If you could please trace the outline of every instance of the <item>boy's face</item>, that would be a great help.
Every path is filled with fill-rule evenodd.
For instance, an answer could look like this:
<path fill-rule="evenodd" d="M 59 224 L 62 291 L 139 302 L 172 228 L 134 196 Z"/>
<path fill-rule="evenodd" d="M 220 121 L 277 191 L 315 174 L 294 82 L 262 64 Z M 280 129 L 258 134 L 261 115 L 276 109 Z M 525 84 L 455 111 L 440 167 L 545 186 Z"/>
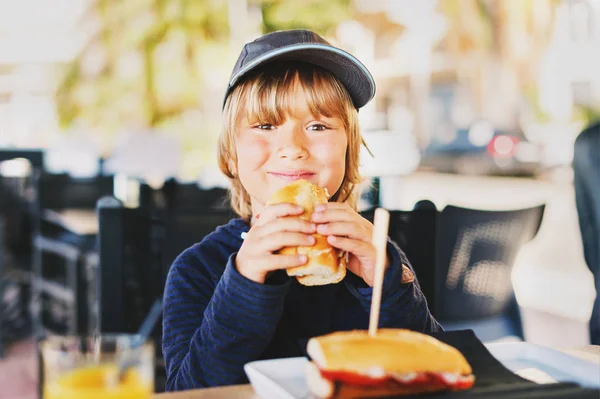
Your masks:
<path fill-rule="evenodd" d="M 260 213 L 273 192 L 297 179 L 305 179 L 324 188 L 332 195 L 339 189 L 344 178 L 347 143 L 347 133 L 339 117 L 325 117 L 321 115 L 312 115 L 309 109 L 306 94 L 300 85 L 295 85 L 294 94 L 294 113 L 279 125 L 242 118 L 236 132 L 237 173 L 242 184 L 251 197 L 253 215 Z"/>

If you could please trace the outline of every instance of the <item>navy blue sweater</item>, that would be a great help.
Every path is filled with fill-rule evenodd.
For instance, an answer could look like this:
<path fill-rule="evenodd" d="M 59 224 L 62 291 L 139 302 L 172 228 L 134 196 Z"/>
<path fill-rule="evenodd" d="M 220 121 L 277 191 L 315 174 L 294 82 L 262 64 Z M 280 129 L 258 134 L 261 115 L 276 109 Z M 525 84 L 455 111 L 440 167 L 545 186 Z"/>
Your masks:
<path fill-rule="evenodd" d="M 261 359 L 304 356 L 307 340 L 311 337 L 336 331 L 368 328 L 372 289 L 360 278 L 349 272 L 340 284 L 310 287 L 300 285 L 295 278 L 289 278 L 284 271 L 276 271 L 263 285 L 247 279 L 238 273 L 235 267 L 235 256 L 243 241 L 241 235 L 249 230 L 249 225 L 241 219 L 234 219 L 182 253 L 173 263 L 167 279 L 164 296 L 163 333 L 163 354 L 167 370 L 167 387 L 169 391 L 236 384 L 247 382 L 243 368 L 245 363 Z M 391 240 L 387 246 L 391 262 L 384 276 L 379 327 L 407 328 L 422 332 L 442 330 L 440 326 L 431 315 L 416 279 L 412 283 L 401 284 L 402 263 L 411 267 L 403 252 Z"/>

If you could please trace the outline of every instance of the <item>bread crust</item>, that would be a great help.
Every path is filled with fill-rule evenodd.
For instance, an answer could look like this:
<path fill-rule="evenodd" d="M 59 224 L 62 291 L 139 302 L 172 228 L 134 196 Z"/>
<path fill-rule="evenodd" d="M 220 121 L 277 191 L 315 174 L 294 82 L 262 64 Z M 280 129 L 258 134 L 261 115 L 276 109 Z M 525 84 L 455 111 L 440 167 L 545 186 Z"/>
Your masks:
<path fill-rule="evenodd" d="M 288 255 L 305 254 L 308 258 L 307 262 L 303 265 L 287 269 L 286 271 L 289 276 L 295 276 L 301 284 L 310 286 L 336 283 L 342 280 L 346 274 L 346 263 L 345 258 L 341 252 L 329 244 L 326 236 L 314 233 L 315 244 L 311 246 L 288 247 L 281 249 L 278 253 Z M 326 190 L 317 186 L 306 180 L 299 179 L 275 192 L 271 197 L 268 204 L 282 203 L 286 202 L 301 205 L 304 209 L 304 213 L 299 217 L 305 220 L 311 220 L 315 207 L 319 204 L 328 203 L 328 196 Z"/>
<path fill-rule="evenodd" d="M 453 373 L 467 375 L 472 373 L 471 367 L 459 350 L 428 335 L 405 329 L 378 329 L 376 337 L 369 337 L 367 332 L 362 330 L 342 331 L 310 339 L 307 346 L 307 352 L 321 369 L 341 371 L 359 372 L 375 368 L 381 369 L 386 373 L 396 373 L 401 374 L 414 372 Z"/>
<path fill-rule="evenodd" d="M 310 339 L 306 350 L 313 361 L 307 362 L 306 375 L 309 388 L 312 394 L 323 399 L 336 398 L 346 399 L 368 397 L 416 394 L 448 390 L 457 390 L 469 388 L 474 380 L 471 367 L 459 350 L 428 335 L 405 329 L 378 329 L 376 337 L 369 337 L 367 331 L 360 330 L 337 332 Z M 399 376 L 417 373 L 425 373 L 432 375 L 450 373 L 466 377 L 466 385 L 450 385 L 436 380 L 420 383 L 401 382 L 393 378 L 384 378 L 381 383 L 370 384 L 352 383 L 338 373 L 348 373 L 354 381 L 355 377 L 379 378 L 387 376 Z M 368 377 L 374 370 L 377 377 Z M 323 375 L 331 375 L 327 379 Z"/>

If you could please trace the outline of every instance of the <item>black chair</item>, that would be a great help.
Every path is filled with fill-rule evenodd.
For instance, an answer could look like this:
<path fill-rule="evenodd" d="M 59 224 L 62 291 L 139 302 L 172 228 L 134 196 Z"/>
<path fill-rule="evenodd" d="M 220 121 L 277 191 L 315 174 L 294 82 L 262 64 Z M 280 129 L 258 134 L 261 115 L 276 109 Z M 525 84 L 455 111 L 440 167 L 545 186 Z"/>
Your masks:
<path fill-rule="evenodd" d="M 61 220 L 60 211 L 80 211 L 95 212 L 97 201 L 104 196 L 113 194 L 114 188 L 113 177 L 100 175 L 89 178 L 74 178 L 66 174 L 49 174 L 45 173 L 40 176 L 39 183 L 40 230 L 37 238 L 38 250 L 44 250 L 52 252 L 67 259 L 74 258 L 70 261 L 77 262 L 81 256 L 94 247 L 95 243 L 95 231 L 83 232 L 72 229 Z"/>
<path fill-rule="evenodd" d="M 87 333 L 87 307 L 85 306 L 86 288 L 84 272 L 84 260 L 96 245 L 96 229 L 89 231 L 78 231 L 67 224 L 59 212 L 66 211 L 87 211 L 93 217 L 98 199 L 113 192 L 113 177 L 100 175 L 89 178 L 74 178 L 66 174 L 55 174 L 43 173 L 39 180 L 39 210 L 38 221 L 39 229 L 34 239 L 34 273 L 37 281 L 35 292 L 37 316 L 36 335 L 43 336 L 48 333 L 63 334 Z"/>
<path fill-rule="evenodd" d="M 203 188 L 196 183 L 180 183 L 173 179 L 169 179 L 164 184 L 160 191 L 164 195 L 167 209 L 180 213 L 193 213 L 197 210 L 207 208 L 225 210 L 229 210 L 228 189 L 220 187 L 215 187 L 208 189 Z"/>
<path fill-rule="evenodd" d="M 519 311 L 511 280 L 514 261 L 521 247 L 536 236 L 542 221 L 545 206 L 541 205 L 531 208 L 506 211 L 487 211 L 448 206 L 441 211 L 438 222 L 435 270 L 436 279 L 435 290 L 435 316 L 447 330 L 472 328 L 482 341 L 496 340 L 508 336 L 524 338 Z"/>
<path fill-rule="evenodd" d="M 90 290 L 95 293 L 87 297 L 93 300 L 90 316 L 90 329 L 92 333 L 107 332 L 134 332 L 139 326 L 158 291 L 156 282 L 163 279 L 161 267 L 162 251 L 164 243 L 164 222 L 153 217 L 149 209 L 139 208 L 126 208 L 115 197 L 104 197 L 98 201 L 97 211 L 99 223 L 96 272 L 90 275 Z"/>
<path fill-rule="evenodd" d="M 84 178 L 78 177 L 73 177 L 65 173 L 56 174 L 44 173 L 40 176 L 39 183 L 40 207 L 44 209 L 62 210 L 63 209 L 95 209 L 96 203 L 102 197 L 108 195 L 112 195 L 114 188 L 114 179 L 112 175 L 99 175 Z"/>
<path fill-rule="evenodd" d="M 435 315 L 435 277 L 434 273 L 435 257 L 435 242 L 437 219 L 437 211 L 435 205 L 430 201 L 419 201 L 412 211 L 390 210 L 389 233 L 391 239 L 398 244 L 405 253 L 416 273 L 421 289 L 427 300 L 431 312 Z M 360 212 L 362 216 L 372 222 L 374 217 L 374 208 Z"/>
<path fill-rule="evenodd" d="M 43 167 L 44 157 L 43 150 L 35 149 L 31 150 L 17 149 L 0 149 L 0 162 L 18 159 L 26 159 L 31 167 L 31 173 L 25 178 L 9 178 L 0 176 L 0 302 L 4 299 L 4 288 L 15 276 L 21 286 L 21 310 L 15 309 L 20 313 L 26 312 L 28 292 L 31 284 L 30 280 L 32 236 L 37 229 L 36 219 L 32 215 L 38 212 L 37 192 L 39 176 Z M 14 309 L 7 309 L 4 304 L 0 303 L 0 358 L 4 356 L 4 346 L 7 336 L 5 330 L 8 313 L 14 313 Z M 20 270 L 8 270 L 9 256 L 13 263 L 21 265 Z"/>
<path fill-rule="evenodd" d="M 0 149 L 0 162 L 20 158 L 28 160 L 34 170 L 41 171 L 44 165 L 44 150 L 40 149 L 28 149 L 8 148 Z"/>
<path fill-rule="evenodd" d="M 106 197 L 99 200 L 97 209 L 99 222 L 97 270 L 96 287 L 98 308 L 93 330 L 102 332 L 133 331 L 137 328 L 156 297 L 162 294 L 168 269 L 177 256 L 187 248 L 200 241 L 219 226 L 227 223 L 234 215 L 232 211 L 207 208 L 201 209 L 193 213 L 167 213 L 145 208 L 125 208 L 115 197 Z M 127 301 L 134 297 L 138 298 L 132 302 Z"/>
<path fill-rule="evenodd" d="M 167 273 L 169 268 L 176 256 L 195 243 L 199 242 L 219 225 L 225 224 L 235 215 L 230 210 L 207 208 L 200 208 L 193 212 L 170 212 L 142 207 L 133 209 L 124 207 L 115 197 L 106 197 L 99 200 L 97 209 L 99 221 L 98 244 L 98 256 L 88 257 L 88 280 L 91 284 L 88 297 L 88 307 L 91 311 L 89 324 L 91 333 L 132 332 L 137 330 L 156 298 L 162 296 Z M 159 392 L 163 390 L 166 377 L 163 361 L 158 360 L 157 364 L 155 389 Z M 161 329 L 158 325 L 152 334 L 157 350 L 157 359 L 161 359 Z"/>

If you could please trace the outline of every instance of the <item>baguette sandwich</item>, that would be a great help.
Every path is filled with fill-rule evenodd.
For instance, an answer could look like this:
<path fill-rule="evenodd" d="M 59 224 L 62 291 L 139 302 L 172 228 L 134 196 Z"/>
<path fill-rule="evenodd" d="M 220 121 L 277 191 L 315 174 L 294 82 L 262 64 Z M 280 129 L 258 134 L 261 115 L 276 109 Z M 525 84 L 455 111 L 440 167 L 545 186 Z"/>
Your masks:
<path fill-rule="evenodd" d="M 288 276 L 295 276 L 300 283 L 307 286 L 325 285 L 339 282 L 346 276 L 346 255 L 329 244 L 326 236 L 315 233 L 311 235 L 317 240 L 313 246 L 303 247 L 288 247 L 281 249 L 278 253 L 287 255 L 304 254 L 308 256 L 307 264 L 287 269 Z M 304 179 L 299 179 L 275 192 L 270 199 L 269 204 L 282 203 L 293 203 L 304 207 L 304 213 L 299 217 L 310 221 L 315 207 L 328 202 L 328 194 L 326 189 L 317 186 Z"/>
<path fill-rule="evenodd" d="M 312 394 L 320 398 L 339 398 L 343 399 L 397 395 L 419 394 L 428 392 L 465 390 L 472 387 L 475 379 L 470 366 L 462 354 L 456 349 L 430 336 L 405 329 L 379 329 L 375 337 L 370 337 L 366 331 L 352 331 L 338 332 L 310 339 L 307 346 L 307 352 L 311 359 L 307 364 L 306 373 L 308 385 Z"/>

